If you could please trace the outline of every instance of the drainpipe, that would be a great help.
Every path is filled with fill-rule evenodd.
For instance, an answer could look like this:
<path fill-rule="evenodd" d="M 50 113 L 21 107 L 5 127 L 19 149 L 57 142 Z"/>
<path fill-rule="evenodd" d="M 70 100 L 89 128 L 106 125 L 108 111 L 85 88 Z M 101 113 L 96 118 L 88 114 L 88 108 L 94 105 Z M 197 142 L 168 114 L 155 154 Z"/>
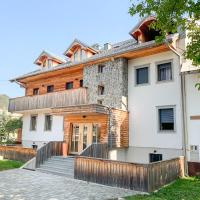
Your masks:
<path fill-rule="evenodd" d="M 108 107 L 109 113 L 109 135 L 108 142 L 109 142 L 108 145 L 108 147 L 109 145 L 111 150 L 112 148 L 112 137 L 111 124 L 111 112 L 112 108 L 110 107 Z M 109 141 L 110 140 L 110 143 Z"/>
<path fill-rule="evenodd" d="M 187 165 L 188 157 L 187 153 L 188 139 L 188 134 L 187 123 L 187 119 L 186 102 L 186 97 L 185 80 L 185 75 L 181 73 L 180 72 L 181 80 L 181 93 L 182 109 L 183 112 L 182 116 L 183 130 L 183 147 L 185 159 L 184 165 L 185 163 L 185 175 L 188 175 L 188 163 Z M 180 69 L 182 66 L 182 55 L 184 54 L 179 54 L 175 49 L 171 47 L 169 43 L 167 43 L 167 46 L 177 55 L 178 55 L 180 63 Z"/>

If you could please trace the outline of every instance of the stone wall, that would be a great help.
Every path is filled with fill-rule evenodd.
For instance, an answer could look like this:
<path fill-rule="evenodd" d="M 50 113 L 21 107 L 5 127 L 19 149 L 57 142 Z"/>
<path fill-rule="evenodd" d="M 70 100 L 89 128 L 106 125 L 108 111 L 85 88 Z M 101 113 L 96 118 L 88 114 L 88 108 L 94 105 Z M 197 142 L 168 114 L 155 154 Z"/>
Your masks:
<path fill-rule="evenodd" d="M 101 100 L 103 105 L 114 108 L 120 109 L 127 110 L 127 106 L 128 86 L 128 63 L 127 59 L 123 58 L 118 58 L 113 61 L 109 61 L 104 63 L 100 63 L 105 66 L 102 73 L 98 73 L 98 65 L 100 64 L 97 64 L 90 66 L 84 68 L 83 77 L 84 83 L 84 87 L 88 87 L 89 102 L 90 104 L 94 104 L 98 103 L 98 100 Z M 98 95 L 98 86 L 104 86 L 104 95 Z"/>

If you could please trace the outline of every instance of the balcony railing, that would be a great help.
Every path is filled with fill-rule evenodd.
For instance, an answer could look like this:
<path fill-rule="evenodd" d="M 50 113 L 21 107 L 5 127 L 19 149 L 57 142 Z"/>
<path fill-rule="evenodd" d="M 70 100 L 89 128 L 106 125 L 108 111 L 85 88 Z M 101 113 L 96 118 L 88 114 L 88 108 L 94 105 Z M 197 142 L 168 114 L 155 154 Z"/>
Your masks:
<path fill-rule="evenodd" d="M 9 100 L 9 112 L 23 111 L 28 110 L 39 109 L 50 108 L 54 108 L 71 106 L 80 105 L 84 105 L 88 103 L 87 93 L 87 89 L 85 88 L 80 88 L 78 89 L 74 89 L 66 91 L 59 92 L 55 92 L 41 95 L 33 96 L 27 96 L 15 98 Z"/>

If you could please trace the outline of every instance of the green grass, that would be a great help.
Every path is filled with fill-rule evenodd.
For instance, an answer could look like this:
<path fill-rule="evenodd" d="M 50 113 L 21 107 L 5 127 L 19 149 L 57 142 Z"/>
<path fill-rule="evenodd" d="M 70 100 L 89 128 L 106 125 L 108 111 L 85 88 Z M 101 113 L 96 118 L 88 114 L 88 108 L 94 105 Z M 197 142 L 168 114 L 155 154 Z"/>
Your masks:
<path fill-rule="evenodd" d="M 131 197 L 126 197 L 126 200 L 200 200 L 200 178 L 195 178 L 189 177 L 191 178 L 187 178 L 179 179 L 173 183 L 165 187 L 164 187 L 157 192 L 152 193 L 149 195 L 138 195 Z"/>
<path fill-rule="evenodd" d="M 21 167 L 24 163 L 19 161 L 7 160 L 0 160 L 0 171 L 11 169 L 17 168 Z"/>

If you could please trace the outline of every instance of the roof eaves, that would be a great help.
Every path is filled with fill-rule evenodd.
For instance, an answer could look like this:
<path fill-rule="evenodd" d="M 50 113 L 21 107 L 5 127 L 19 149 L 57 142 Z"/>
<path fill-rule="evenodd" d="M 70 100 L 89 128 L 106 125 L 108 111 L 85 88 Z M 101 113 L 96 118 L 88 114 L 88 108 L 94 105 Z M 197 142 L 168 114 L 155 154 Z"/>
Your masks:
<path fill-rule="evenodd" d="M 139 50 L 145 48 L 149 48 L 158 45 L 155 41 L 154 39 L 153 41 L 151 41 L 139 44 L 136 45 L 134 40 L 134 43 L 130 44 L 126 47 L 121 49 L 120 48 L 112 49 L 108 51 L 104 52 L 100 54 L 96 54 L 93 56 L 81 62 L 71 63 L 66 65 L 66 63 L 58 65 L 55 67 L 51 69 L 45 70 L 41 70 L 35 72 L 37 73 L 28 74 L 21 76 L 11 80 L 9 81 L 13 81 L 18 80 L 32 76 L 36 76 L 36 75 L 45 73 L 53 71 L 61 70 L 61 69 L 73 67 L 79 64 L 84 64 L 101 59 L 108 57 L 112 57 L 116 55 L 126 53 L 130 51 Z M 168 37 L 164 43 L 167 43 L 172 42 L 172 37 Z"/>

